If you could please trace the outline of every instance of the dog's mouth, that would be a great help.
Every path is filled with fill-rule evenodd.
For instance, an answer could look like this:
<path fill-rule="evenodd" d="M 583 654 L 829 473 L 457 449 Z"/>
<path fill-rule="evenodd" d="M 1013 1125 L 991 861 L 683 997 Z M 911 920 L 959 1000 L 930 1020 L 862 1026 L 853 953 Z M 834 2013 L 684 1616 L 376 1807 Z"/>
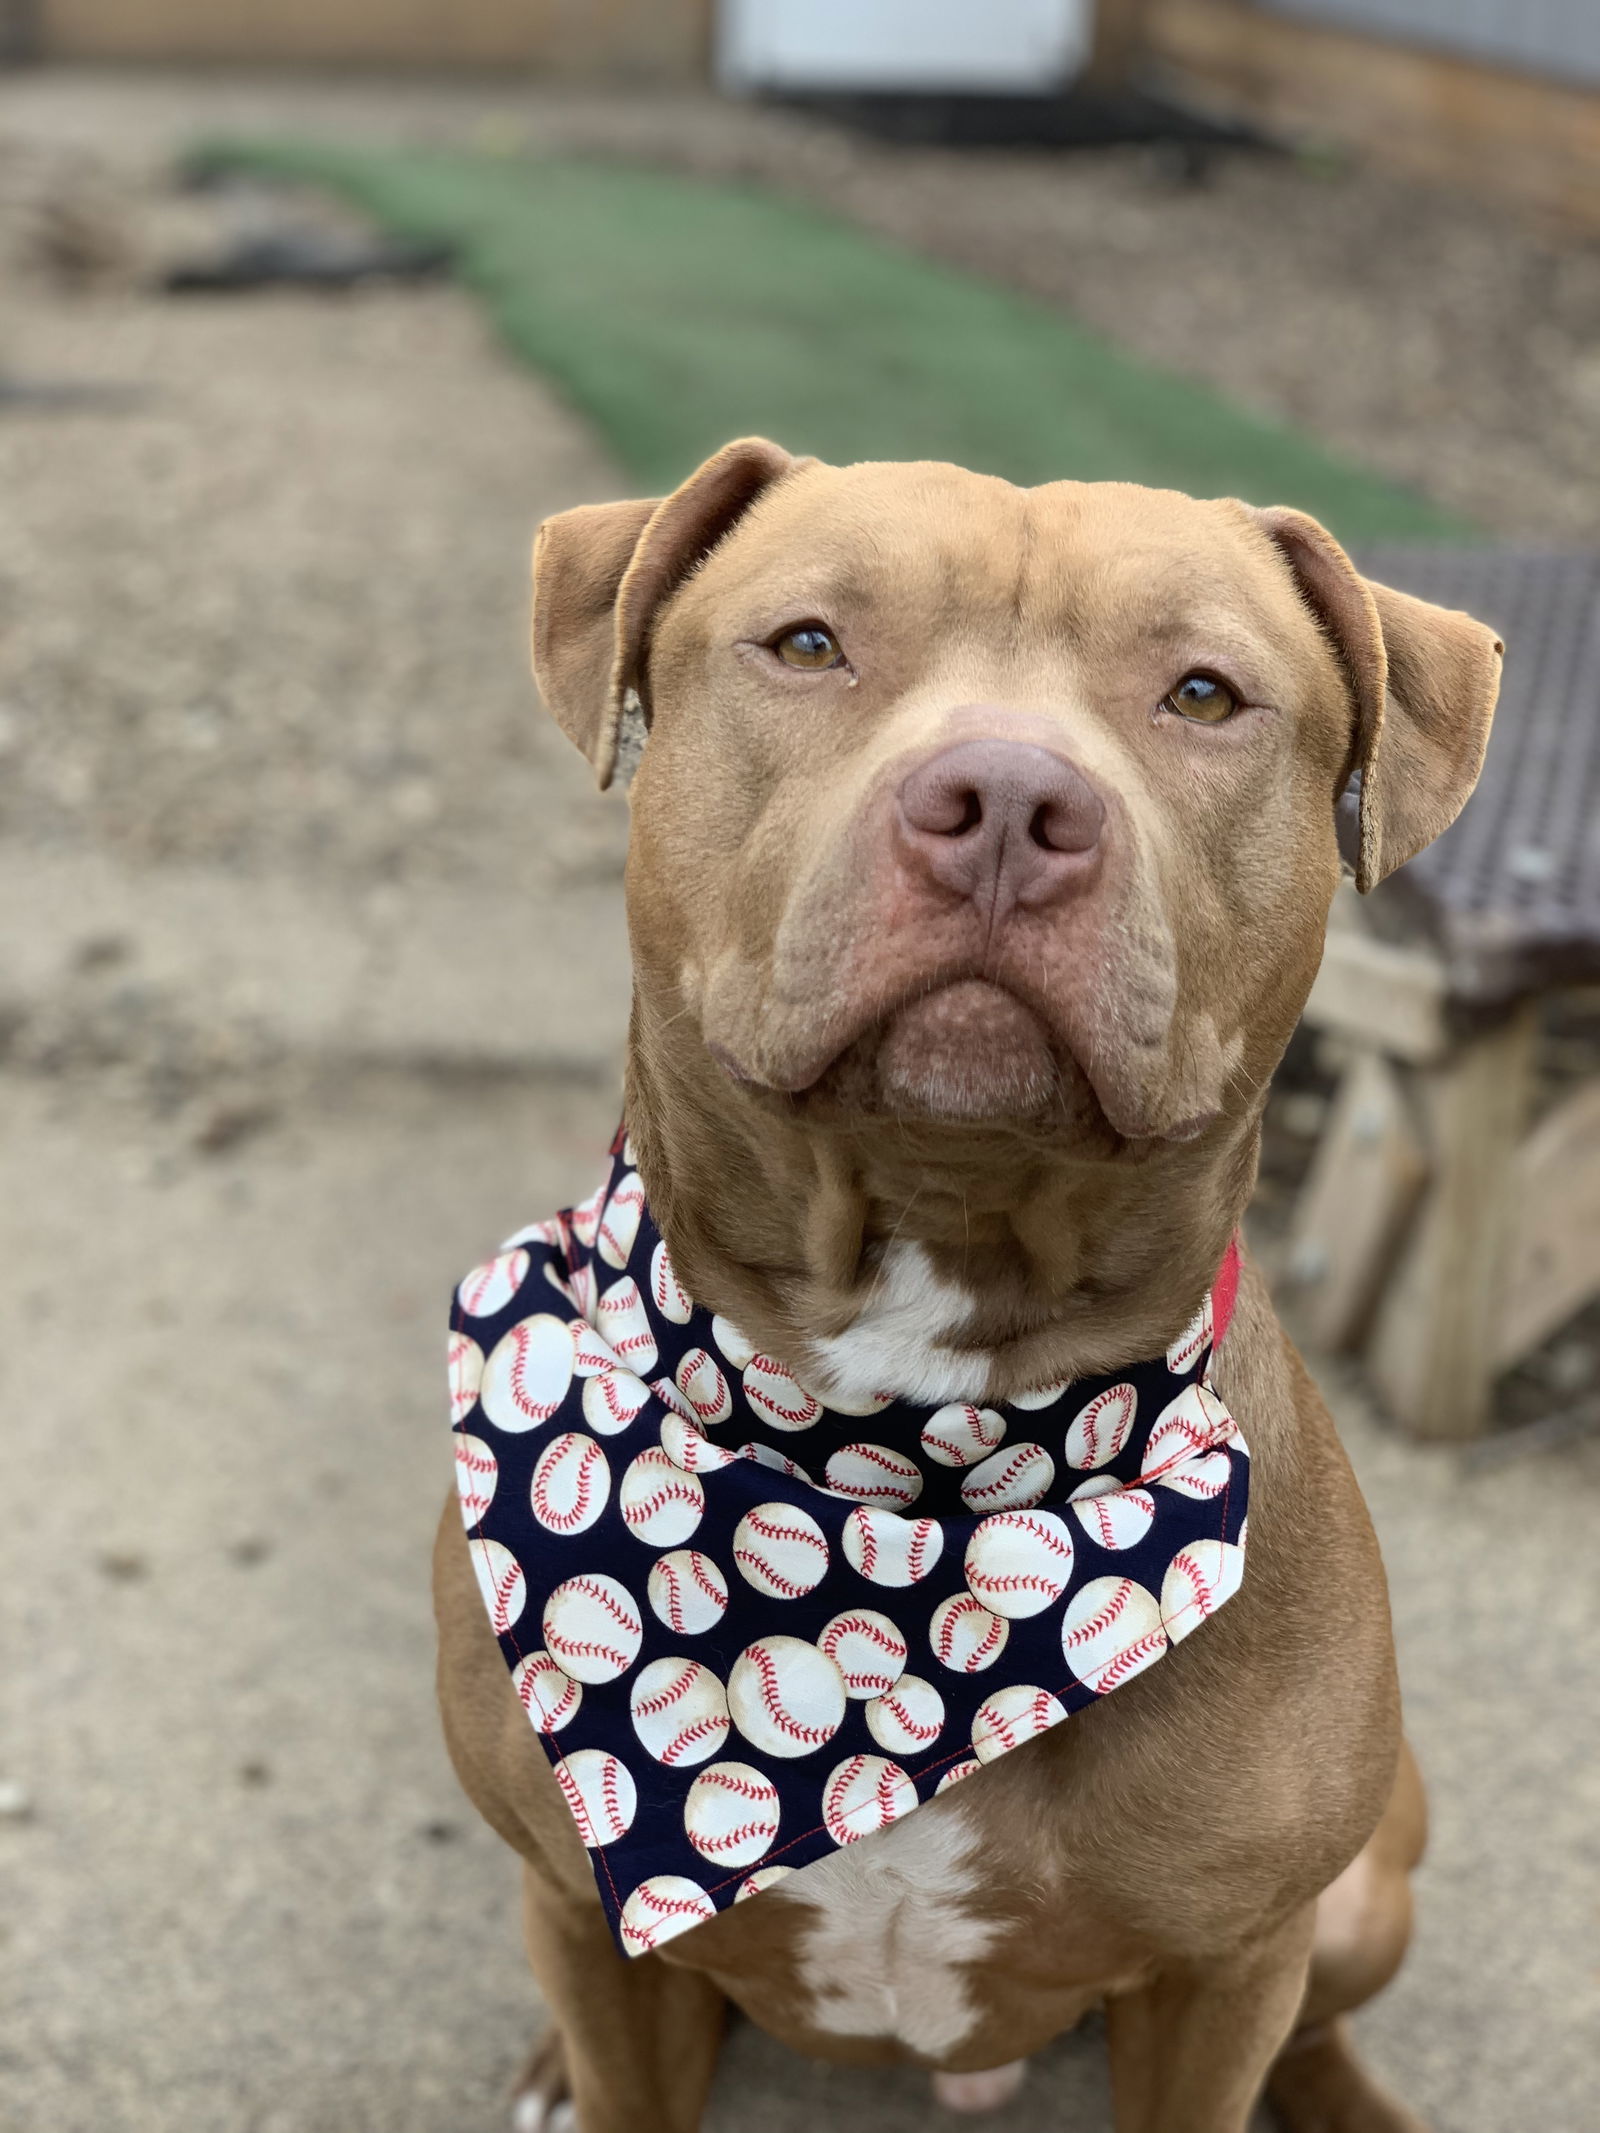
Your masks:
<path fill-rule="evenodd" d="M 873 1115 L 972 1124 L 1027 1123 L 1045 1119 L 1109 1130 L 1089 1080 L 1035 1010 L 1007 988 L 984 978 L 963 977 L 937 983 L 893 1007 L 787 1095 L 790 1101 L 819 1114 Z"/>

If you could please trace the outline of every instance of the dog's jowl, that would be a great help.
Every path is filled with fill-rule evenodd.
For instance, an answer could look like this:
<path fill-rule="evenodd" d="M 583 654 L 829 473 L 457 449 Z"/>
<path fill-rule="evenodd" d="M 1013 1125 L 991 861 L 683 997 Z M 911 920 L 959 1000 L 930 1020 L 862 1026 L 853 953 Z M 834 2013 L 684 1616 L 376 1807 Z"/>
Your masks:
<path fill-rule="evenodd" d="M 1263 2092 L 1292 2133 L 1403 2133 L 1419 2123 L 1362 2072 L 1343 2022 L 1400 1964 L 1424 1808 L 1401 1731 L 1383 1574 L 1368 1519 L 1330 1421 L 1239 1242 L 1268 1082 L 1311 986 L 1340 865 L 1334 810 L 1360 773 L 1359 886 L 1369 887 L 1450 824 L 1478 775 L 1497 686 L 1500 646 L 1480 625 L 1364 580 L 1327 532 L 1302 514 L 1113 485 L 1014 486 L 939 464 L 828 467 L 753 440 L 727 446 L 670 498 L 578 509 L 546 522 L 535 550 L 533 662 L 546 703 L 605 783 L 642 728 L 626 889 L 635 977 L 623 1127 L 595 1195 L 510 1237 L 459 1285 L 449 1335 L 457 1482 L 435 1550 L 441 1708 L 462 1783 L 523 1862 L 527 1947 L 551 2019 L 517 2097 L 517 2123 L 603 2133 L 694 2133 L 730 2001 L 797 2048 L 837 2059 L 922 2062 L 952 2108 L 1003 2101 L 1027 2053 L 1103 2006 L 1118 2133 L 1241 2133 Z"/>

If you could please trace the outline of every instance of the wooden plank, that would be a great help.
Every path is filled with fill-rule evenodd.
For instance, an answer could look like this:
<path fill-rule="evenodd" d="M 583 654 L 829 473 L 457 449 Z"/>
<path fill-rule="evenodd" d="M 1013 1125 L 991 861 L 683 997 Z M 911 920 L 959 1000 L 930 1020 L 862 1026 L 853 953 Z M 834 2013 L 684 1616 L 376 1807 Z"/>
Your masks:
<path fill-rule="evenodd" d="M 1297 1206 L 1287 1261 L 1288 1281 L 1294 1293 L 1299 1323 L 1309 1344 L 1332 1352 L 1358 1346 L 1370 1323 L 1382 1282 L 1426 1181 L 1428 1165 L 1398 1071 L 1378 1053 L 1361 1052 L 1343 1075 L 1332 1111 Z"/>
<path fill-rule="evenodd" d="M 1442 1060 L 1450 1050 L 1446 977 L 1440 962 L 1426 950 L 1398 947 L 1348 927 L 1330 928 L 1322 963 L 1303 1014 L 1313 1027 L 1352 1037 L 1359 1044 L 1416 1064 Z"/>
<path fill-rule="evenodd" d="M 1510 1368 L 1600 1290 L 1600 1081 L 1584 1086 L 1543 1119 L 1518 1152 L 1514 1174 L 1514 1196 L 1505 1290 L 1496 1351 L 1498 1368 Z"/>
<path fill-rule="evenodd" d="M 1464 1439 L 1482 1434 L 1490 1417 L 1517 1154 L 1527 1114 L 1538 1015 L 1527 1002 L 1502 1024 L 1467 1043 L 1447 1062 L 1416 1077 L 1432 1166 L 1431 1181 L 1397 1271 L 1382 1297 L 1368 1354 L 1369 1371 L 1386 1406 L 1419 1438 Z"/>
<path fill-rule="evenodd" d="M 1591 230 L 1600 230 L 1600 94 L 1576 84 L 1261 11 L 1239 0 L 1154 0 L 1145 25 L 1149 53 L 1172 85 L 1280 129 L 1317 132 L 1358 145 L 1376 162 L 1551 215 Z"/>

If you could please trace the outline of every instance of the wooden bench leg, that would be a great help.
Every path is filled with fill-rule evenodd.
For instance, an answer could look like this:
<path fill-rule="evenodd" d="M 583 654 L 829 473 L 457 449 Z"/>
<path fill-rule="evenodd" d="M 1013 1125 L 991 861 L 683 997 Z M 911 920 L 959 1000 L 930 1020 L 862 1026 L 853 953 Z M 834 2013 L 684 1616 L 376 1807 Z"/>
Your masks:
<path fill-rule="evenodd" d="M 1463 1439 L 1482 1434 L 1490 1419 L 1492 1388 L 1500 1353 L 1500 1333 L 1517 1159 L 1530 1097 L 1537 1012 L 1532 1002 L 1520 1006 L 1506 1021 L 1460 1045 L 1444 1064 L 1417 1072 L 1417 1090 L 1432 1161 L 1432 1180 L 1408 1245 L 1377 1314 L 1367 1362 L 1380 1395 L 1398 1420 L 1420 1438 Z"/>
<path fill-rule="evenodd" d="M 1375 1050 L 1361 1050 L 1342 1075 L 1333 1106 L 1297 1204 L 1285 1275 L 1298 1300 L 1297 1324 L 1312 1347 L 1331 1352 L 1359 1347 L 1370 1327 L 1386 1275 L 1425 1182 L 1428 1165 L 1414 1125 L 1400 1069 Z"/>

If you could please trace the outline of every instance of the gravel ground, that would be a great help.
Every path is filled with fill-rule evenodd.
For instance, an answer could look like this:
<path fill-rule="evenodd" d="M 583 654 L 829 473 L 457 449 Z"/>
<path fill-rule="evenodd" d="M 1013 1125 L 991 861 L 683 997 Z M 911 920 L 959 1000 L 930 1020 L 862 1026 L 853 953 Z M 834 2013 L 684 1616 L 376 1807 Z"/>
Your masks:
<path fill-rule="evenodd" d="M 615 490 L 617 475 L 564 411 L 503 361 L 463 300 L 444 289 L 170 304 L 141 293 L 140 264 L 209 233 L 212 209 L 166 201 L 152 175 L 174 143 L 221 124 L 325 124 L 504 139 L 503 92 L 317 90 L 43 75 L 0 82 L 0 378 L 115 387 L 101 400 L 0 402 L 0 1175 L 0 1453 L 13 1524 L 0 1606 L 0 1989 L 11 2017 L 0 2053 L 0 2124 L 34 2133 L 489 2133 L 535 2017 L 515 1935 L 515 1872 L 455 1792 L 432 1716 L 425 1550 L 446 1473 L 438 1366 L 447 1286 L 489 1239 L 587 1186 L 612 1122 L 627 973 L 617 883 L 626 826 L 532 704 L 524 651 L 526 539 L 542 512 Z M 1363 2026 L 1373 2058 L 1446 2133 L 1580 2133 L 1593 2124 L 1598 1713 L 1579 1672 L 1592 1619 L 1600 1446 L 1477 1464 L 1396 1443 L 1339 1384 L 1333 1390 L 1390 1558 L 1412 1729 L 1432 1782 L 1436 1822 L 1413 1961 Z M 747 2029 L 732 2040 L 712 2133 L 910 2133 L 928 2122 L 920 2079 L 803 2067 Z M 1015 2133 L 1107 2123 L 1094 2035 L 1056 2046 L 997 2125 Z M 602 133 L 622 107 L 548 100 L 537 124 Z M 720 118 L 648 117 L 704 154 Z M 1219 214 L 1231 179 L 1184 210 Z M 736 114 L 719 155 L 753 132 Z"/>

